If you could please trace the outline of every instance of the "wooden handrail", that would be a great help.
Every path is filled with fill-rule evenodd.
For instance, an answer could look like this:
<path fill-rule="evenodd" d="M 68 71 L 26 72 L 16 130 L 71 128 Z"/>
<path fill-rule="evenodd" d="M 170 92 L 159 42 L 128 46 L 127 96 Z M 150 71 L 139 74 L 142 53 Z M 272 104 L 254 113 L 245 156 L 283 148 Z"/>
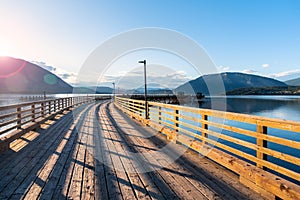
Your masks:
<path fill-rule="evenodd" d="M 20 130 L 24 124 L 25 125 L 29 123 L 33 123 L 40 118 L 43 118 L 54 113 L 60 112 L 71 107 L 77 106 L 77 105 L 93 101 L 96 97 L 87 96 L 82 97 L 71 97 L 56 99 L 36 101 L 25 103 L 16 104 L 7 106 L 0 106 L 0 117 L 1 121 L 0 126 L 0 139 L 1 136 L 15 130 L 10 127 L 14 127 Z M 24 121 L 28 121 L 27 123 L 23 123 Z M 67 102 L 73 102 L 71 103 L 65 103 Z M 29 119 L 31 120 L 26 120 Z"/>
<path fill-rule="evenodd" d="M 270 174 L 270 170 L 274 171 L 282 177 L 274 179 L 274 184 L 288 177 L 285 181 L 292 185 L 295 184 L 299 186 L 300 181 L 300 160 L 299 155 L 295 155 L 282 151 L 282 148 L 269 148 L 268 143 L 272 143 L 277 144 L 298 150 L 300 149 L 300 141 L 296 141 L 276 135 L 272 135 L 273 130 L 282 131 L 288 131 L 300 135 L 300 122 L 243 114 L 206 109 L 188 107 L 154 102 L 148 102 L 150 114 L 150 120 L 141 119 L 140 111 L 144 109 L 140 104 L 144 105 L 144 101 L 124 98 L 116 97 L 115 102 L 120 109 L 133 117 L 141 120 L 148 125 L 152 125 L 161 131 L 167 128 L 172 131 L 162 131 L 170 141 L 177 142 L 197 151 L 236 172 L 241 175 L 241 180 L 246 181 L 245 177 L 240 170 L 248 170 L 244 169 L 237 170 L 229 165 L 223 163 L 218 159 L 210 154 L 206 154 L 208 148 L 217 147 L 218 151 L 222 151 L 230 156 L 235 156 L 238 160 L 242 158 L 241 162 L 247 162 L 246 166 L 252 166 L 262 170 L 266 173 Z M 299 167 L 298 169 L 288 168 L 284 165 L 273 162 L 267 159 L 268 156 L 272 157 Z M 248 129 L 229 124 L 218 122 L 216 119 L 223 122 L 225 120 L 251 125 L 252 129 Z M 285 194 L 277 193 L 273 191 L 269 191 L 277 196 L 286 198 Z M 298 187 L 296 192 L 300 200 L 300 187 Z M 257 187 L 259 180 L 252 180 Z M 221 138 L 220 142 L 215 138 Z M 248 140 L 243 138 L 248 136 Z M 248 149 L 252 151 L 243 150 Z M 263 190 L 266 188 L 259 188 Z M 277 176 L 277 174 L 272 175 Z"/>
<path fill-rule="evenodd" d="M 10 146 L 10 143 L 19 138 L 26 133 L 39 127 L 41 123 L 42 123 L 49 119 L 54 117 L 56 114 L 61 113 L 66 110 L 79 106 L 86 103 L 92 102 L 96 100 L 102 100 L 112 98 L 109 96 L 93 96 L 81 96 L 71 97 L 56 99 L 36 101 L 0 107 L 0 152 L 8 150 Z"/>

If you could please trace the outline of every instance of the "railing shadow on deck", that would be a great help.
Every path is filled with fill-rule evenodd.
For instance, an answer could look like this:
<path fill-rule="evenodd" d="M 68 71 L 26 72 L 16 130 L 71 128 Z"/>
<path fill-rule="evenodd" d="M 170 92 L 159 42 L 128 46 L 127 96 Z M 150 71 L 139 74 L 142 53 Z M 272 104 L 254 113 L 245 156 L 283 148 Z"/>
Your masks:
<path fill-rule="evenodd" d="M 18 190 L 18 194 L 25 194 L 31 185 L 34 183 L 41 187 L 45 182 L 38 178 L 38 173 L 43 167 L 46 162 L 51 156 L 55 151 L 55 149 L 59 146 L 60 142 L 54 142 L 51 146 L 47 148 L 42 156 L 39 156 L 39 161 L 34 163 L 34 167 L 30 169 L 27 165 L 31 162 L 34 157 L 38 155 L 41 151 L 33 150 L 41 147 L 38 146 L 39 142 L 41 145 L 41 139 L 45 139 L 44 135 L 47 130 L 44 131 L 41 131 L 41 134 L 34 140 L 29 143 L 22 149 L 18 152 L 13 152 L 17 155 L 9 155 L 18 159 L 17 156 L 23 161 L 24 157 L 32 157 L 32 159 L 25 162 L 19 164 L 22 170 L 19 173 L 18 171 L 16 176 L 11 178 L 11 180 L 8 179 L 6 183 L 4 183 L 2 178 L 1 184 L 3 184 L 2 190 L 2 194 L 6 193 L 7 196 L 3 197 L 9 198 L 13 195 L 15 195 L 15 190 Z M 16 181 L 15 177 L 22 177 L 24 179 L 18 178 L 21 184 L 22 183 L 21 187 L 13 188 L 11 187 L 16 187 L 16 185 L 12 185 L 10 181 Z M 61 140 L 65 138 L 57 136 L 56 141 Z M 69 115 L 64 116 L 58 120 L 63 120 L 71 114 L 67 114 Z M 57 124 L 57 121 L 50 129 L 54 129 Z M 5 155 L 12 152 L 5 152 L 4 155 Z M 10 173 L 9 171 L 6 173 Z M 10 170 L 12 169 L 7 169 Z"/>
<path fill-rule="evenodd" d="M 152 102 L 148 102 L 148 106 L 144 101 L 115 97 L 115 104 L 120 110 L 139 121 L 143 124 L 151 127 L 166 135 L 167 139 L 175 143 L 179 143 L 205 155 L 210 159 L 231 170 L 238 174 L 241 183 L 262 194 L 267 198 L 300 199 L 299 186 L 300 175 L 296 168 L 289 168 L 290 165 L 282 165 L 278 160 L 299 166 L 299 156 L 295 155 L 288 151 L 292 149 L 296 151 L 299 150 L 299 141 L 295 141 L 292 136 L 287 138 L 288 134 L 281 137 L 277 135 L 279 130 L 285 133 L 298 134 L 300 130 L 300 123 L 296 122 L 269 118 L 228 112 L 224 112 L 207 109 L 192 108 L 183 106 L 178 106 Z M 269 147 L 273 144 L 283 145 L 283 149 Z M 146 108 L 150 114 L 150 118 L 146 119 L 145 112 Z M 219 123 L 220 119 L 226 119 L 229 123 Z M 246 127 L 235 125 L 239 122 L 247 125 Z M 276 171 L 276 173 L 270 173 L 270 170 Z M 219 139 L 220 142 L 216 141 L 214 138 Z M 209 149 L 210 153 L 206 154 Z M 243 151 L 245 149 L 250 151 Z"/>
<path fill-rule="evenodd" d="M 41 129 L 35 130 L 41 134 L 30 142 L 18 152 L 14 152 L 10 150 L 3 153 L 2 157 L 7 156 L 20 161 L 26 161 L 15 166 L 9 169 L 5 169 L 1 168 L 2 175 L 7 175 L 12 177 L 5 179 L 1 179 L 1 197 L 5 199 L 8 198 L 20 198 L 27 193 L 32 185 L 37 184 L 41 189 L 40 199 L 50 199 L 54 195 L 59 198 L 67 198 L 58 192 L 58 188 L 50 185 L 46 185 L 46 182 L 39 177 L 39 173 L 43 170 L 47 161 L 54 155 L 61 156 L 61 154 L 65 154 L 69 157 L 64 164 L 64 170 L 68 170 L 72 162 L 76 162 L 82 165 L 72 158 L 79 135 L 76 127 L 71 129 L 73 121 L 72 117 L 72 113 L 70 112 L 58 119 L 52 119 L 56 122 L 46 129 Z M 55 163 L 47 179 L 54 174 L 62 174 L 62 167 Z M 68 140 L 60 153 L 56 152 L 57 149 L 63 140 Z M 60 176 L 59 177 L 54 185 L 58 183 L 64 183 L 66 177 Z M 13 168 L 16 167 L 22 169 L 14 175 L 10 174 Z M 43 140 L 48 138 L 50 142 L 46 148 L 41 146 L 47 143 Z M 8 158 L 1 161 L 1 165 L 5 167 L 5 161 L 10 161 Z M 70 139 L 65 137 L 67 131 L 71 131 Z M 63 129 L 59 130 L 56 129 L 63 124 Z M 34 160 L 39 158 L 38 162 L 30 163 Z M 70 147 L 71 144 L 72 148 L 65 152 L 67 147 Z M 82 111 L 84 107 L 80 108 L 76 108 Z M 79 119 L 79 123 L 83 123 L 81 121 Z M 32 159 L 26 160 L 28 157 Z M 50 187 L 51 188 L 45 188 L 43 187 Z"/>
<path fill-rule="evenodd" d="M 170 173 L 177 174 L 180 176 L 187 177 L 199 182 L 207 186 L 210 190 L 226 199 L 232 199 L 232 196 L 238 197 L 242 199 L 246 199 L 250 198 L 238 191 L 233 187 L 229 185 L 224 182 L 219 180 L 209 172 L 197 165 L 192 161 L 188 158 L 184 156 L 181 156 L 181 152 L 178 151 L 175 146 L 168 145 L 167 141 L 158 136 L 150 133 L 146 128 L 139 132 L 142 133 L 153 145 L 159 149 L 168 146 L 167 152 L 168 152 L 167 156 L 176 163 L 184 167 L 189 173 L 184 173 L 173 170 L 166 167 L 161 168 Z M 137 147 L 131 139 L 126 136 L 130 130 L 127 130 L 120 126 L 116 121 L 116 119 L 109 115 L 111 121 L 118 131 L 121 138 L 126 145 L 127 150 L 133 152 L 138 152 Z M 131 158 L 131 159 L 140 161 L 142 165 L 154 165 L 153 163 L 149 163 L 148 161 L 141 157 L 139 158 Z M 135 123 L 128 117 L 126 117 L 124 123 Z M 158 169 L 162 166 L 152 166 Z M 170 190 L 167 185 L 163 190 L 167 189 Z M 156 174 L 151 172 L 147 173 Z M 108 108 L 106 112 L 109 112 Z M 150 138 L 149 135 L 153 135 Z M 220 187 L 222 189 L 220 192 Z"/>
<path fill-rule="evenodd" d="M 105 157 L 109 154 L 113 154 L 115 152 L 112 152 L 104 153 L 108 150 L 104 148 L 105 139 L 106 140 L 111 140 L 108 138 L 106 138 L 101 134 L 104 130 L 100 127 L 102 122 L 102 125 L 109 125 L 99 119 L 99 118 L 105 117 L 104 118 L 108 117 L 100 114 L 100 116 L 97 115 L 96 117 L 100 123 L 101 124 L 95 124 L 98 126 L 99 130 L 98 135 L 96 132 L 95 145 L 96 149 L 95 149 L 98 154 L 97 156 L 96 154 L 97 165 L 102 165 L 104 173 L 110 170 L 112 170 L 112 167 L 110 163 L 106 160 L 111 158 Z M 161 195 L 162 194 L 155 193 L 152 191 L 148 191 L 141 187 L 118 177 L 118 181 L 122 184 L 129 186 L 134 188 L 140 192 L 145 192 L 144 195 L 149 195 L 153 197 L 153 196 L 157 199 L 163 199 L 167 198 Z M 163 191 L 169 195 L 173 193 L 169 187 L 158 176 L 153 172 L 149 172 L 148 175 L 157 181 L 160 181 L 160 186 L 162 186 L 161 191 Z M 137 165 L 141 167 L 145 167 L 144 162 L 142 158 L 136 158 L 132 161 L 135 161 Z M 117 141 L 124 143 L 127 151 L 131 152 L 135 152 L 135 149 L 129 147 L 127 142 L 125 141 Z M 106 179 L 107 185 L 105 186 L 113 185 L 111 181 L 116 181 L 114 178 L 112 179 Z M 106 192 L 102 190 L 101 194 L 103 199 L 107 199 Z M 114 190 L 109 193 L 115 193 L 117 188 L 113 187 L 108 190 Z M 97 109 L 96 113 L 99 113 L 99 107 L 97 107 Z M 125 156 L 120 154 L 119 154 L 116 156 Z M 99 179 L 101 177 L 101 173 L 100 175 Z M 173 197 L 176 199 L 176 196 Z M 171 196 L 168 197 L 171 198 Z"/>

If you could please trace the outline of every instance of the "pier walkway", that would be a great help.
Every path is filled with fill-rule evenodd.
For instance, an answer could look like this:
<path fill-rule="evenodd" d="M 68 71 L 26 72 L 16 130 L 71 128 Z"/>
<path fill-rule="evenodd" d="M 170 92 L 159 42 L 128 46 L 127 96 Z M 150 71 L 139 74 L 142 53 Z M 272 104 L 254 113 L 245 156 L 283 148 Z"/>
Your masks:
<path fill-rule="evenodd" d="M 119 110 L 113 103 L 105 101 L 98 101 L 67 110 L 44 122 L 40 127 L 25 134 L 10 144 L 10 149 L 0 154 L 0 199 L 144 199 L 263 199 L 260 195 L 241 184 L 237 175 L 212 161 L 191 150 L 187 150 L 184 146 L 168 141 L 166 137 L 150 127 L 138 123 Z"/>

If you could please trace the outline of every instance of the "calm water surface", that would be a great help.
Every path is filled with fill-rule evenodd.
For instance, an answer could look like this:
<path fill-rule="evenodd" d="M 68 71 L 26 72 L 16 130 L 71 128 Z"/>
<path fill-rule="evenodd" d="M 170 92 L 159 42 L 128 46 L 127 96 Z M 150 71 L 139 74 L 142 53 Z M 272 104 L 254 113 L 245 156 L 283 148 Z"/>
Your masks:
<path fill-rule="evenodd" d="M 248 114 L 267 117 L 296 121 L 300 121 L 300 96 L 227 96 L 226 98 L 222 97 L 207 98 L 204 103 L 201 103 L 200 106 L 196 103 L 186 104 L 194 107 L 207 108 L 212 108 L 218 110 L 226 110 L 232 112 Z"/>
<path fill-rule="evenodd" d="M 186 106 L 205 108 L 211 108 L 217 110 L 239 113 L 247 114 L 266 117 L 300 122 L 300 96 L 229 96 L 225 97 L 220 97 L 206 98 L 206 100 L 199 105 L 198 103 L 190 103 Z M 268 128 L 268 135 L 270 135 L 288 139 L 300 142 L 300 133 L 298 132 L 285 131 L 277 129 Z M 277 144 L 270 142 L 267 143 L 268 148 L 288 154 L 300 158 L 300 150 Z M 214 121 L 228 125 L 237 127 L 253 131 L 256 131 L 256 125 L 249 124 L 230 120 L 217 119 L 209 118 L 208 120 Z M 210 130 L 234 137 L 254 144 L 257 142 L 255 138 L 220 129 L 213 127 L 209 127 Z M 274 163 L 300 173 L 300 167 L 292 163 L 286 162 L 279 159 L 267 156 L 267 160 Z M 209 138 L 217 140 L 219 142 L 240 150 L 255 156 L 256 152 L 253 150 L 228 141 L 212 137 Z M 300 185 L 299 181 L 290 180 Z"/>
<path fill-rule="evenodd" d="M 23 94 L 0 94 L 0 106 L 3 106 L 15 104 L 28 102 L 42 100 L 44 99 L 44 97 L 41 93 L 41 95 Z M 50 99 L 61 98 L 77 96 L 86 96 L 86 94 L 75 94 L 71 93 L 73 94 L 48 94 L 46 95 L 46 99 Z M 94 95 L 96 94 L 92 94 L 90 95 Z"/>

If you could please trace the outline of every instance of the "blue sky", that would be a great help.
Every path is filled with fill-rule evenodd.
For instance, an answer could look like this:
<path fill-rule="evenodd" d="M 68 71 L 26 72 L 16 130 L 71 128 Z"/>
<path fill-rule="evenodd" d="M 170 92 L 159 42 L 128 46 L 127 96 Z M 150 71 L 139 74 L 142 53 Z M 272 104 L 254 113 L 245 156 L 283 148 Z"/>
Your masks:
<path fill-rule="evenodd" d="M 133 0 L 127 1 L 123 0 L 102 1 L 56 0 L 52 1 L 48 0 L 41 1 L 27 0 L 22 1 L 12 0 L 1 0 L 0 5 L 0 55 L 6 55 L 25 59 L 29 61 L 39 61 L 59 69 L 63 72 L 72 72 L 77 73 L 86 59 L 93 50 L 103 42 L 112 36 L 131 29 L 147 27 L 158 27 L 171 29 L 186 35 L 194 40 L 205 49 L 220 71 L 234 71 L 254 73 L 283 80 L 300 77 L 300 1 L 278 0 L 213 0 L 185 1 L 173 0 L 157 1 Z M 188 72 L 186 76 L 193 79 L 195 75 Z"/>

